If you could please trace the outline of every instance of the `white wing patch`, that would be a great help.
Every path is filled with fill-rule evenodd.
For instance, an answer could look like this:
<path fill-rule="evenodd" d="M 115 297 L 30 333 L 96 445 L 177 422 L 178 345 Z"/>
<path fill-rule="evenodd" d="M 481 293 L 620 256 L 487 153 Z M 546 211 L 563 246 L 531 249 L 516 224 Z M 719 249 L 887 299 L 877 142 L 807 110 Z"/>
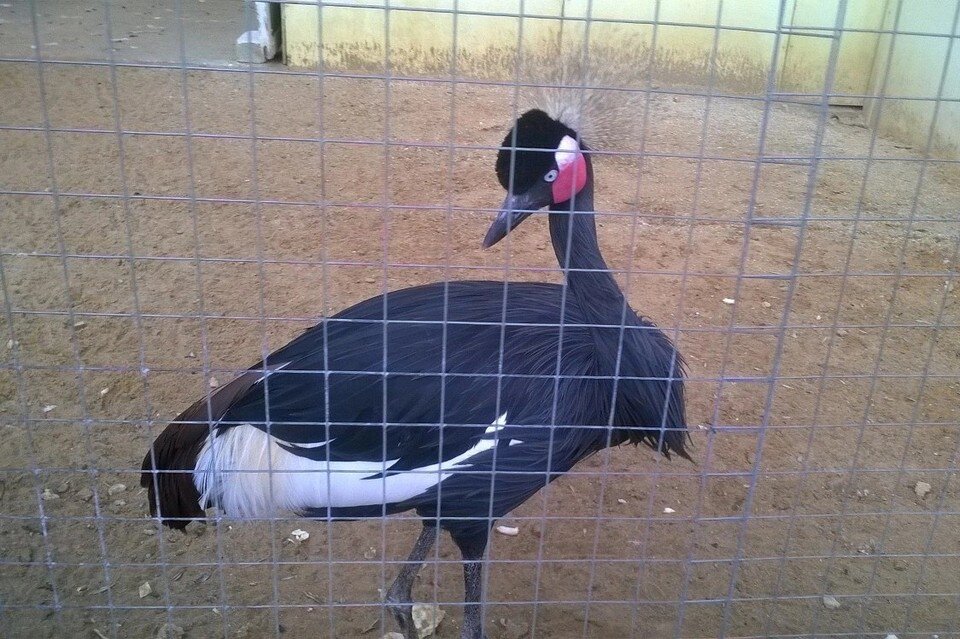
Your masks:
<path fill-rule="evenodd" d="M 562 170 L 566 166 L 570 164 L 576 160 L 577 155 L 580 151 L 579 145 L 573 137 L 569 136 L 564 136 L 561 141 L 555 153 L 555 159 L 558 169 Z"/>
<path fill-rule="evenodd" d="M 239 425 L 212 439 L 208 438 L 200 452 L 196 466 L 194 480 L 200 493 L 202 507 L 216 501 L 223 510 L 231 515 L 253 517 L 271 516 L 278 511 L 296 511 L 309 508 L 366 506 L 400 502 L 422 494 L 451 475 L 451 471 L 468 467 L 470 458 L 489 450 L 498 444 L 495 434 L 506 426 L 507 412 L 485 429 L 484 435 L 469 450 L 442 462 L 383 476 L 399 460 L 334 462 L 316 461 L 292 453 L 281 447 L 276 439 L 249 424 Z M 315 444 L 299 444 L 301 448 L 320 446 L 329 442 Z M 508 445 L 521 442 L 512 439 Z"/>
<path fill-rule="evenodd" d="M 294 448 L 305 449 L 309 449 L 318 448 L 328 444 L 337 438 L 331 438 L 331 439 L 319 442 L 311 443 L 305 443 L 285 442 L 286 445 Z"/>
<path fill-rule="evenodd" d="M 255 384 L 262 383 L 266 377 L 274 373 L 283 369 L 292 362 L 286 362 L 276 366 L 271 366 L 266 368 L 262 375 L 254 382 Z"/>

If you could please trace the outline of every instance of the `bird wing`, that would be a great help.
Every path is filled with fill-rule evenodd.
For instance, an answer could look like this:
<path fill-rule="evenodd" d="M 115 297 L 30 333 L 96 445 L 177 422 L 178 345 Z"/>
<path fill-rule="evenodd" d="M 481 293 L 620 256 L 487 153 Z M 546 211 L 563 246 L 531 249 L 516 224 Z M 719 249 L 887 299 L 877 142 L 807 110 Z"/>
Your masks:
<path fill-rule="evenodd" d="M 506 385 L 498 371 L 532 367 L 529 355 L 515 364 L 500 361 L 501 343 L 506 356 L 521 350 L 530 332 L 544 333 L 543 324 L 557 324 L 560 286 L 528 283 L 510 284 L 505 295 L 503 282 L 458 282 L 405 289 L 365 301 L 317 325 L 249 370 L 259 372 L 256 381 L 232 400 L 219 419 L 219 430 L 246 423 L 266 431 L 287 451 L 314 461 L 361 462 L 389 462 L 389 472 L 420 468 L 462 455 L 498 430 L 489 428 L 508 410 L 507 402 L 520 407 L 507 417 L 511 424 L 544 418 L 524 415 L 520 401 L 508 402 L 510 392 L 498 391 L 497 384 Z M 504 318 L 510 325 L 509 334 L 502 343 L 501 330 Z M 556 348 L 543 347 L 543 358 L 555 358 Z M 539 380 L 546 390 L 549 380 Z"/>

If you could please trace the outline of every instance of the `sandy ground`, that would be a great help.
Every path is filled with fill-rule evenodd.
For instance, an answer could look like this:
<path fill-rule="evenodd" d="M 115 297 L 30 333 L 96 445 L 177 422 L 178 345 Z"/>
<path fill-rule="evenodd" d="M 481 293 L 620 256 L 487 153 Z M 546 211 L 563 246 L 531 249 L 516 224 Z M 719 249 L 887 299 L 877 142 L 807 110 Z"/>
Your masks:
<path fill-rule="evenodd" d="M 379 588 L 391 581 L 418 528 L 412 519 L 352 523 L 219 521 L 197 534 L 162 533 L 148 517 L 135 469 L 156 431 L 213 383 L 221 383 L 326 314 L 385 290 L 445 278 L 558 280 L 543 218 L 530 219 L 504 246 L 483 252 L 478 244 L 502 194 L 493 174 L 493 153 L 514 114 L 510 91 L 495 87 L 394 82 L 388 97 L 382 81 L 237 74 L 177 70 L 118 68 L 114 85 L 107 68 L 47 65 L 44 69 L 50 123 L 54 130 L 48 155 L 42 130 L 0 130 L 0 240 L 4 301 L 0 350 L 0 628 L 8 637 L 153 636 L 163 623 L 174 623 L 191 636 L 379 637 Z M 612 449 L 580 465 L 503 522 L 521 528 L 518 537 L 497 536 L 492 543 L 487 617 L 490 638 L 829 635 L 958 637 L 960 489 L 957 484 L 960 311 L 955 283 L 960 185 L 954 164 L 918 164 L 919 151 L 878 139 L 845 111 L 828 120 L 819 174 L 808 192 L 808 167 L 793 163 L 756 163 L 763 102 L 657 94 L 622 146 L 645 155 L 596 158 L 601 245 L 635 307 L 675 335 L 690 364 L 689 413 L 697 464 L 659 459 L 646 449 Z M 446 539 L 415 590 L 420 601 L 438 601 L 449 614 L 437 636 L 458 637 L 461 583 L 456 551 Z M 43 127 L 35 66 L 0 63 L 0 125 Z M 814 109 L 777 104 L 768 112 L 766 156 L 809 156 L 817 122 Z M 751 205 L 757 217 L 787 220 L 809 215 L 806 226 L 745 225 Z M 287 541 L 295 527 L 311 533 L 304 544 Z M 913 491 L 918 480 L 931 484 L 923 498 Z M 825 607 L 823 595 L 835 596 L 839 609 Z M 128 132 L 117 136 L 115 114 Z"/>
<path fill-rule="evenodd" d="M 0 57 L 36 58 L 38 41 L 42 59 L 100 61 L 111 59 L 121 63 L 144 62 L 148 63 L 185 61 L 189 64 L 235 66 L 235 41 L 244 30 L 246 4 L 230 0 L 186 0 L 170 2 L 159 0 L 125 0 L 121 3 L 95 0 L 33 0 L 0 3 Z M 35 17 L 36 37 L 33 29 Z"/>

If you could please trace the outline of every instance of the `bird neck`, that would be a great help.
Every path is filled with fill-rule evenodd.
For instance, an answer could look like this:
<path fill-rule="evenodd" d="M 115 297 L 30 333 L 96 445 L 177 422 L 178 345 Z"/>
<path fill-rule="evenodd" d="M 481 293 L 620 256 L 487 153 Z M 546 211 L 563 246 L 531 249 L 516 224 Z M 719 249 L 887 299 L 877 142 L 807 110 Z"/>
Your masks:
<path fill-rule="evenodd" d="M 565 274 L 567 285 L 576 298 L 586 316 L 597 323 L 612 323 L 619 324 L 624 297 L 602 256 L 599 246 L 594 213 L 593 170 L 588 157 L 588 178 L 584 187 L 572 200 L 559 204 L 551 205 L 549 223 L 552 243 L 559 263 Z"/>

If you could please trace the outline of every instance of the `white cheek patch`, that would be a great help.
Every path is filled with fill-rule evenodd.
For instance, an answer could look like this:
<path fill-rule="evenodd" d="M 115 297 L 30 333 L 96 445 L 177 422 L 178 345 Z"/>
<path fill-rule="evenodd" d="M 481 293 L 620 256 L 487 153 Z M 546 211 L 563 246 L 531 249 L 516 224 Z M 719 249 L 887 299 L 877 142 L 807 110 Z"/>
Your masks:
<path fill-rule="evenodd" d="M 555 160 L 558 168 L 561 172 L 567 166 L 575 161 L 580 151 L 580 149 L 575 139 L 570 136 L 564 136 L 559 145 L 555 153 Z"/>

